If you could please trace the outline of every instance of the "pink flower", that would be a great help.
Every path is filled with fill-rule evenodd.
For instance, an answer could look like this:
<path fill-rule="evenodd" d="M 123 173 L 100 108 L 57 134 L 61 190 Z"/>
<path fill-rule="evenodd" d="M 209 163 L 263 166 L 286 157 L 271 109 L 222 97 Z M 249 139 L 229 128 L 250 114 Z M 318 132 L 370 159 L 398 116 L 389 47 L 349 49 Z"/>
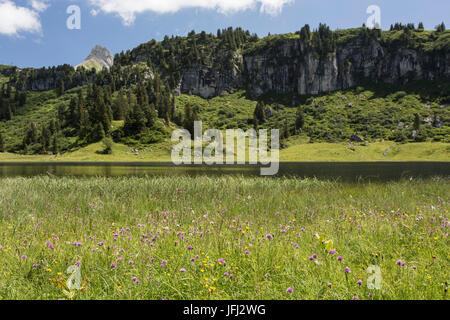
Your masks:
<path fill-rule="evenodd" d="M 290 288 L 287 288 L 286 292 L 291 294 L 292 292 L 293 294 L 293 288 L 289 287 Z"/>

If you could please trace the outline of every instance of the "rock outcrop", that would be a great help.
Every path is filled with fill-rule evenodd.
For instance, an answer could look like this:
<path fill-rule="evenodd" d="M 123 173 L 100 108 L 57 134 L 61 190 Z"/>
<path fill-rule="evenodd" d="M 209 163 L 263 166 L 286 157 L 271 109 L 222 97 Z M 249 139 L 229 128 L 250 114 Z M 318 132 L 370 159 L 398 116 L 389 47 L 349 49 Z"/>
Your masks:
<path fill-rule="evenodd" d="M 337 47 L 336 51 L 324 57 L 319 56 L 303 47 L 299 40 L 292 39 L 266 53 L 244 54 L 236 58 L 237 62 L 242 59 L 244 68 L 240 71 L 236 62 L 234 70 L 219 71 L 205 65 L 196 65 L 184 70 L 182 76 L 180 89 L 181 93 L 198 95 L 204 98 L 210 98 L 218 95 L 233 88 L 246 88 L 253 96 L 257 97 L 267 92 L 284 93 L 294 93 L 302 95 L 316 94 L 355 87 L 362 79 L 368 79 L 376 83 L 401 84 L 416 80 L 423 80 L 450 79 L 450 52 L 438 54 L 405 48 L 394 49 L 385 47 L 376 40 L 372 40 L 368 45 L 364 45 L 361 39 L 357 38 L 352 41 Z"/>
<path fill-rule="evenodd" d="M 80 64 L 75 67 L 78 68 L 82 66 L 89 70 L 93 68 L 100 72 L 103 68 L 109 69 L 113 66 L 114 62 L 114 58 L 111 53 L 108 49 L 97 44 L 92 50 L 89 56 Z"/>

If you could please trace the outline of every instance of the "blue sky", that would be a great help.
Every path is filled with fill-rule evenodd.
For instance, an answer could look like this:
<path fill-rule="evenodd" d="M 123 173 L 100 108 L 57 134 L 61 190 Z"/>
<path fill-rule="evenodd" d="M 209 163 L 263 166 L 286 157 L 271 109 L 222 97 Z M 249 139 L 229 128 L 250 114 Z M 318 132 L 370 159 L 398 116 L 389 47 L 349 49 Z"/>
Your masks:
<path fill-rule="evenodd" d="M 235 27 L 239 26 L 261 36 L 277 33 L 294 32 L 307 23 L 314 27 L 324 21 L 334 29 L 341 28 L 359 27 L 366 22 L 369 15 L 365 12 L 369 5 L 378 5 L 381 9 L 381 28 L 386 29 L 394 22 L 424 22 L 426 29 L 433 29 L 435 25 L 443 21 L 450 26 L 450 0 L 438 0 L 421 1 L 413 0 L 272 0 L 141 0 L 137 1 L 107 0 L 0 0 L 0 64 L 10 64 L 22 67 L 39 67 L 56 65 L 66 63 L 74 65 L 79 63 L 87 56 L 94 45 L 99 44 L 108 47 L 113 54 L 124 50 L 131 49 L 154 38 L 160 40 L 166 35 L 186 35 L 190 30 L 216 32 L 218 28 Z M 65 12 L 70 5 L 78 5 L 81 10 L 81 30 L 69 30 L 66 26 L 66 21 L 70 15 Z"/>

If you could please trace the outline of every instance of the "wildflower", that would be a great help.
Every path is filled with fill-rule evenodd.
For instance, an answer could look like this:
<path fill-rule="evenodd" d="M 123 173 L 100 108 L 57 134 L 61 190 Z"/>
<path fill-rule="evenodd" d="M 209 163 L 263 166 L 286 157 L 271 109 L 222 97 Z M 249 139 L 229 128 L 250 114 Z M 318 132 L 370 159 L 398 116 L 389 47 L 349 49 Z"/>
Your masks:
<path fill-rule="evenodd" d="M 336 252 L 336 250 L 334 249 L 330 250 L 329 253 L 330 255 L 334 255 Z"/>
<path fill-rule="evenodd" d="M 20 258 L 25 259 L 27 258 L 27 255 L 21 255 L 23 256 Z"/>
<path fill-rule="evenodd" d="M 293 294 L 293 290 L 290 286 L 289 288 L 287 288 L 286 292 L 291 294 L 292 292 Z"/>
<path fill-rule="evenodd" d="M 229 277 L 230 274 L 227 272 L 225 272 L 224 275 L 225 277 Z"/>
<path fill-rule="evenodd" d="M 357 296 L 355 296 L 351 299 L 355 300 L 359 300 L 359 297 Z"/>
<path fill-rule="evenodd" d="M 218 260 L 218 263 L 221 265 L 226 265 L 226 261 L 222 258 Z"/>
<path fill-rule="evenodd" d="M 249 255 L 250 253 L 249 249 L 248 251 L 247 249 L 245 252 L 246 255 Z"/>
<path fill-rule="evenodd" d="M 273 235 L 269 234 L 268 233 L 266 237 L 268 238 L 266 239 L 272 240 L 273 239 Z"/>
<path fill-rule="evenodd" d="M 340 256 L 336 259 L 341 262 L 345 259 L 341 256 Z"/>
<path fill-rule="evenodd" d="M 118 266 L 114 263 L 111 264 L 111 269 L 114 269 Z"/>
<path fill-rule="evenodd" d="M 104 244 L 104 242 L 102 241 L 98 243 L 98 246 L 103 246 Z"/>
<path fill-rule="evenodd" d="M 317 259 L 318 257 L 318 255 L 317 254 L 313 254 L 312 258 L 313 256 L 313 259 Z"/>
<path fill-rule="evenodd" d="M 55 248 L 53 244 L 49 241 L 47 241 L 46 244 L 46 246 L 52 250 L 56 249 Z"/>
<path fill-rule="evenodd" d="M 396 263 L 397 265 L 401 266 L 405 266 L 405 262 L 401 260 L 397 260 Z"/>
<path fill-rule="evenodd" d="M 268 274 L 267 272 L 265 275 L 266 278 L 269 278 L 270 276 L 269 272 Z"/>
<path fill-rule="evenodd" d="M 186 269 L 185 268 L 181 268 L 180 271 L 181 273 L 185 273 L 186 271 Z"/>
<path fill-rule="evenodd" d="M 232 275 L 231 273 L 229 276 L 229 279 L 233 279 L 234 277 L 233 273 Z"/>
<path fill-rule="evenodd" d="M 348 267 L 347 267 L 344 269 L 345 273 L 351 273 L 351 269 Z"/>
<path fill-rule="evenodd" d="M 132 261 L 131 259 L 129 262 L 129 265 L 133 265 L 134 263 L 133 259 Z"/>
<path fill-rule="evenodd" d="M 35 263 L 34 265 L 33 263 L 33 268 L 37 268 L 39 265 Z"/>
<path fill-rule="evenodd" d="M 188 245 L 187 249 L 189 250 L 193 250 L 193 247 L 190 245 Z"/>
<path fill-rule="evenodd" d="M 357 283 L 360 287 L 361 286 L 363 282 L 361 281 L 363 280 L 358 280 Z"/>
<path fill-rule="evenodd" d="M 77 261 L 76 263 L 75 261 L 75 266 L 80 266 L 81 264 L 81 262 Z"/>
<path fill-rule="evenodd" d="M 133 277 L 132 280 L 134 282 L 137 284 L 141 283 L 140 282 L 140 279 L 139 281 L 136 277 Z"/>

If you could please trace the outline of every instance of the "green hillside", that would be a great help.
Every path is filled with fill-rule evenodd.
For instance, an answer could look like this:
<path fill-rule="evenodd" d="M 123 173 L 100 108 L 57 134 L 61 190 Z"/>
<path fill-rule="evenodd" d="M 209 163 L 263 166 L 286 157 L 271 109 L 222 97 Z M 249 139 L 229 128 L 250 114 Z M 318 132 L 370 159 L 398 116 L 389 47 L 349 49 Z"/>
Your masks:
<path fill-rule="evenodd" d="M 258 126 L 260 128 L 280 128 L 282 136 L 281 161 L 369 161 L 392 160 L 450 160 L 450 145 L 448 144 L 450 135 L 450 111 L 442 97 L 448 93 L 449 83 L 430 83 L 422 82 L 396 88 L 370 85 L 313 97 L 297 97 L 290 95 L 266 95 L 260 100 L 273 115 Z M 57 133 L 59 156 L 40 155 L 30 150 L 19 150 L 31 123 L 35 124 L 39 131 L 54 119 L 58 118 L 58 109 L 69 106 L 72 99 L 78 95 L 78 89 L 72 89 L 58 97 L 54 91 L 38 92 L 27 92 L 26 104 L 18 109 L 12 120 L 0 122 L 0 131 L 7 151 L 15 151 L 16 154 L 7 153 L 0 156 L 0 160 L 64 160 L 133 161 L 170 161 L 171 145 L 170 136 L 171 130 L 179 126 L 173 122 L 165 123 L 162 119 L 158 120 L 160 131 L 159 138 L 149 143 L 143 142 L 144 139 L 114 138 L 111 154 L 106 155 L 102 154 L 105 147 L 103 143 L 88 143 L 73 136 L 65 129 Z M 208 100 L 195 96 L 183 95 L 176 97 L 175 104 L 179 113 L 184 114 L 187 105 L 197 110 L 199 119 L 203 120 L 205 128 L 217 128 L 223 130 L 231 128 L 241 128 L 245 130 L 255 127 L 253 122 L 255 107 L 259 102 L 248 97 L 245 91 L 241 90 L 231 94 L 227 94 Z M 301 133 L 295 129 L 299 110 L 303 112 L 305 124 Z M 112 126 L 112 133 L 123 130 L 124 121 L 113 121 Z M 417 114 L 420 119 L 419 134 L 412 138 Z M 349 141 L 353 134 L 359 136 L 364 142 Z M 111 98 L 116 99 L 119 93 L 115 93 Z M 137 97 L 133 94 L 129 90 L 133 100 Z M 84 86 L 83 93 L 88 90 Z M 16 93 L 13 88 L 12 97 Z"/>

